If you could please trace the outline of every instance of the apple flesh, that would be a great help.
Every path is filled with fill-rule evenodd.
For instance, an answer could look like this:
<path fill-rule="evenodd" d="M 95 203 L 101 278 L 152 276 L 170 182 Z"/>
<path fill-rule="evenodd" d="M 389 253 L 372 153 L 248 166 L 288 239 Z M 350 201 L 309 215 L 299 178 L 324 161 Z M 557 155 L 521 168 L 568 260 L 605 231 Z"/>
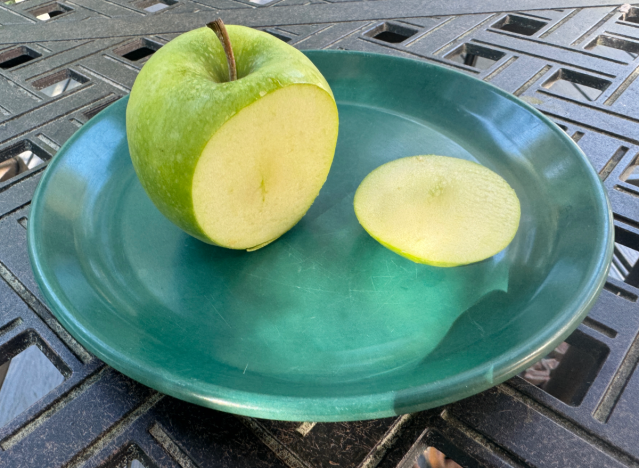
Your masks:
<path fill-rule="evenodd" d="M 299 51 L 267 33 L 240 26 L 227 26 L 236 61 L 238 79 L 230 82 L 226 54 L 215 33 L 208 28 L 200 28 L 181 35 L 161 48 L 143 67 L 132 88 L 126 114 L 127 134 L 132 162 L 143 187 L 158 209 L 180 228 L 200 240 L 228 248 L 254 250 L 275 240 L 295 225 L 310 207 L 325 181 L 333 159 L 338 131 L 338 112 L 333 95 L 327 82 L 310 60 Z"/>
<path fill-rule="evenodd" d="M 430 155 L 408 157 L 395 160 L 378 167 L 365 178 L 357 189 L 354 200 L 355 213 L 360 223 L 371 236 L 387 248 L 415 262 L 444 267 L 450 267 L 477 262 L 493 256 L 505 248 L 513 239 L 518 229 L 520 217 L 520 204 L 516 193 L 503 178 L 485 167 L 473 162 L 450 157 Z"/>

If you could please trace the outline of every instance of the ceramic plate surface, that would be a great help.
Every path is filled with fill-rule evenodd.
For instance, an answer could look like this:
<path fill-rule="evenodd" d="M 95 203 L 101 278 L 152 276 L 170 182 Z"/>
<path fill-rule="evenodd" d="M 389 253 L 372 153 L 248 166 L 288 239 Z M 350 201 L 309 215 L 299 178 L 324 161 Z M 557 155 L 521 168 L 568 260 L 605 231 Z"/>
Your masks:
<path fill-rule="evenodd" d="M 249 416 L 287 420 L 326 421 L 378 418 L 437 406 L 472 395 L 509 378 L 552 350 L 582 321 L 603 286 L 613 250 L 611 216 L 604 188 L 585 156 L 562 131 L 534 109 L 498 89 L 456 71 L 401 58 L 351 52 L 319 51 L 307 53 L 327 78 L 335 94 L 340 114 L 340 132 L 335 159 L 328 180 L 311 209 L 298 225 L 274 243 L 256 252 L 231 251 L 207 245 L 183 233 L 158 212 L 139 184 L 130 161 L 125 130 L 126 97 L 106 109 L 79 130 L 58 153 L 46 171 L 34 197 L 28 228 L 29 250 L 36 279 L 54 314 L 72 335 L 98 357 L 130 377 L 167 394 L 205 406 Z M 419 154 L 439 154 L 477 161 L 503 176 L 517 192 L 523 210 L 519 230 L 511 246 L 491 259 L 463 267 L 439 268 L 416 264 L 382 247 L 359 226 L 352 206 L 355 189 L 369 172 L 389 160 Z"/>

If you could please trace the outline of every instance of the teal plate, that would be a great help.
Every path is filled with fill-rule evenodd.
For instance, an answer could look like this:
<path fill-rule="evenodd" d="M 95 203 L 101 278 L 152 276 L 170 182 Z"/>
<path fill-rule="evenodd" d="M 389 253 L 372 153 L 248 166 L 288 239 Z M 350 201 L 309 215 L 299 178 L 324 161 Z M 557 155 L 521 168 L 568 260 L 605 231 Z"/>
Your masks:
<path fill-rule="evenodd" d="M 531 107 L 488 84 L 455 71 L 408 59 L 352 52 L 316 51 L 307 53 L 327 78 L 336 96 L 340 114 L 340 133 L 334 163 L 324 188 L 302 222 L 274 243 L 256 252 L 233 251 L 207 245 L 183 233 L 159 213 L 141 188 L 130 161 L 125 130 L 125 97 L 84 125 L 63 147 L 47 169 L 34 197 L 28 229 L 29 250 L 35 277 L 52 310 L 66 329 L 91 352 L 123 373 L 162 392 L 201 405 L 243 415 L 284 420 L 331 421 L 379 418 L 438 406 L 480 392 L 516 374 L 549 352 L 580 324 L 602 288 L 613 251 L 612 218 L 604 188 L 584 154 L 560 129 Z M 390 160 L 417 154 L 440 154 L 477 161 L 502 175 L 518 193 L 523 211 L 519 231 L 511 245 L 493 258 L 463 267 L 439 268 L 416 264 L 382 247 L 359 226 L 352 207 L 354 191 L 369 171 Z"/>

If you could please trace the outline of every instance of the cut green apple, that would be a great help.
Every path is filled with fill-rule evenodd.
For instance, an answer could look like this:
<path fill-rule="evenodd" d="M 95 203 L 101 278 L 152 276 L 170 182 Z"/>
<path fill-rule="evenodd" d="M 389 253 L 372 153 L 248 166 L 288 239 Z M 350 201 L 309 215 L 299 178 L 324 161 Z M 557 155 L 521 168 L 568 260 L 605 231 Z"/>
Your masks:
<path fill-rule="evenodd" d="M 356 215 L 360 223 L 371 236 L 387 248 L 415 262 L 444 267 L 450 267 L 477 262 L 493 256 L 508 246 L 517 232 L 520 218 L 520 204 L 516 193 L 503 178 L 485 167 L 466 160 L 442 156 L 429 155 L 403 158 L 386 163 L 373 171 L 362 181 L 355 194 L 354 205 Z"/>
<path fill-rule="evenodd" d="M 189 234 L 206 242 L 229 248 L 254 250 L 275 240 L 295 225 L 312 205 L 327 177 L 334 155 L 338 130 L 337 108 L 329 85 L 311 61 L 299 51 L 267 33 L 240 26 L 228 26 L 227 30 L 237 66 L 237 80 L 229 81 L 230 62 L 220 41 L 210 28 L 200 28 L 181 35 L 161 48 L 143 67 L 132 88 L 126 115 L 127 133 L 131 158 L 140 182 L 155 205 L 164 215 Z"/>

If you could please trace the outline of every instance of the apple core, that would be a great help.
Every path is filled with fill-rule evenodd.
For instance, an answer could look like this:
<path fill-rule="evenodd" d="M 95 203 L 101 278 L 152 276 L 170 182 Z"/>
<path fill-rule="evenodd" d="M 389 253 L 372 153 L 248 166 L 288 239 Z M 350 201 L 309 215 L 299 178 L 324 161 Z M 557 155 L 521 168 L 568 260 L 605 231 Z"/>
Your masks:
<path fill-rule="evenodd" d="M 242 110 L 222 126 L 207 143 L 195 168 L 192 191 L 194 211 L 198 222 L 205 233 L 218 244 L 237 249 L 248 249 L 268 243 L 293 227 L 306 212 L 318 194 L 327 177 L 332 162 L 336 136 L 335 121 L 324 117 L 336 111 L 334 101 L 326 92 L 313 85 L 291 85 L 268 94 Z"/>

